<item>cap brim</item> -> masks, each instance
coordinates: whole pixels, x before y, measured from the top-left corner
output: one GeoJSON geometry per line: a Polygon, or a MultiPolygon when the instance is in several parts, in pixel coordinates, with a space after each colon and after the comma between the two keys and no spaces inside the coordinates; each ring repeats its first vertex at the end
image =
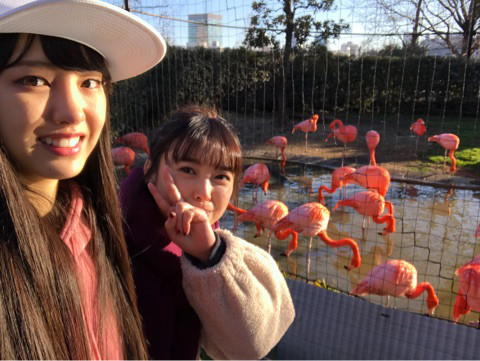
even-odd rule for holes
{"type": "Polygon", "coordinates": [[[113,82],[133,77],[146,71],[160,62],[166,53],[166,45],[164,40],[155,28],[140,18],[114,5],[94,0],[59,0],[34,1],[21,7],[15,8],[0,19],[0,32],[30,33],[54,36],[69,39],[83,44],[92,48],[101,54],[107,60],[113,82]]]}

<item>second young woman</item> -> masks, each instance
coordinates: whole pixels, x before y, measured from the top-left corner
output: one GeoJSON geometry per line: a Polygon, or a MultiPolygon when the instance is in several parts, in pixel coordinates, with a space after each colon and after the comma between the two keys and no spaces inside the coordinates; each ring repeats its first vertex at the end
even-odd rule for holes
{"type": "Polygon", "coordinates": [[[121,185],[121,198],[126,224],[126,235],[138,297],[139,310],[142,316],[151,357],[158,359],[191,359],[197,357],[200,345],[215,359],[257,359],[266,355],[281,338],[292,322],[295,313],[287,285],[274,260],[265,251],[233,235],[228,231],[216,228],[232,196],[237,193],[239,176],[242,170],[242,153],[238,139],[228,122],[212,110],[198,107],[189,107],[173,114],[157,134],[150,147],[150,158],[143,169],[136,168],[121,185]]]}

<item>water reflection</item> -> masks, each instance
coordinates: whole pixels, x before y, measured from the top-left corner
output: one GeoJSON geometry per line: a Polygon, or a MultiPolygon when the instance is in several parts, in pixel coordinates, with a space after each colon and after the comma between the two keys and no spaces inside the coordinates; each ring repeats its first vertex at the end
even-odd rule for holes
{"type": "MultiPolygon", "coordinates": [[[[347,292],[351,291],[361,279],[365,277],[372,268],[388,259],[403,259],[415,265],[418,271],[418,282],[428,281],[435,288],[441,304],[436,308],[435,316],[451,320],[453,307],[458,287],[458,279],[454,274],[455,270],[471,260],[480,253],[480,244],[477,244],[474,236],[477,226],[480,222],[480,192],[468,190],[437,188],[426,186],[392,182],[385,199],[394,204],[397,232],[384,236],[379,235],[385,226],[370,221],[362,238],[362,227],[363,217],[351,208],[339,209],[331,215],[328,233],[334,240],[348,237],[357,241],[362,257],[361,267],[348,272],[344,267],[352,259],[352,252],[346,247],[335,249],[327,246],[317,237],[313,238],[311,254],[310,279],[324,279],[328,284],[347,292]]],[[[305,203],[317,201],[317,192],[320,185],[331,183],[331,172],[307,166],[298,166],[287,164],[284,176],[278,167],[268,165],[272,175],[269,192],[266,196],[259,192],[259,203],[269,199],[276,199],[285,203],[290,210],[305,203]]],[[[298,248],[288,257],[281,256],[287,247],[288,240],[282,241],[272,238],[272,255],[277,261],[282,270],[302,277],[306,277],[306,257],[308,238],[300,235],[298,248]]],[[[426,294],[416,299],[398,298],[390,298],[390,306],[422,313],[427,313],[426,294]]],[[[265,249],[267,245],[267,239],[265,235],[256,238],[252,237],[256,232],[255,225],[248,223],[241,223],[238,228],[237,235],[265,249]]],[[[252,208],[251,190],[248,185],[240,191],[239,205],[242,209],[252,208]]],[[[332,194],[325,193],[325,205],[330,211],[342,196],[342,189],[332,194]]],[[[233,215],[228,211],[222,219],[222,228],[233,229],[233,215]]],[[[478,312],[472,312],[466,316],[461,318],[458,322],[467,323],[479,320],[478,312]]],[[[365,190],[355,185],[349,185],[346,189],[347,196],[365,190]]],[[[370,295],[364,297],[376,303],[386,303],[385,297],[370,295]]]]}

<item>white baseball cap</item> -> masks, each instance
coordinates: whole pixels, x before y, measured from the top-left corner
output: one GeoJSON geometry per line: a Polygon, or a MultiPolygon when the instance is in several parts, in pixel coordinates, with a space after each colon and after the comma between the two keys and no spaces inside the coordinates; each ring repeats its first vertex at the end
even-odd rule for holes
{"type": "Polygon", "coordinates": [[[28,33],[54,36],[68,39],[85,45],[97,51],[107,60],[113,82],[133,77],[150,69],[160,62],[166,53],[166,44],[163,38],[156,29],[145,21],[119,7],[97,0],[0,0],[0,33],[28,33]]]}

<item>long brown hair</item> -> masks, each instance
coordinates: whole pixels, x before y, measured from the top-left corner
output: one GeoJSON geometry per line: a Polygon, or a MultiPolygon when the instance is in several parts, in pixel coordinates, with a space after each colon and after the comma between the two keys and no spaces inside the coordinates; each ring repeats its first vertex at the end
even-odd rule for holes
{"type": "MultiPolygon", "coordinates": [[[[48,217],[41,218],[31,205],[27,197],[28,189],[20,183],[17,174],[17,166],[5,147],[0,143],[0,358],[13,359],[91,359],[81,308],[81,301],[72,254],[59,236],[65,220],[70,196],[68,184],[72,180],[60,181],[56,204],[48,217]]],[[[80,187],[85,204],[84,214],[92,231],[92,238],[88,247],[95,265],[98,279],[96,298],[97,312],[100,316],[99,340],[103,340],[103,330],[105,309],[111,308],[116,320],[124,357],[130,359],[144,359],[148,357],[140,320],[136,305],[136,297],[122,227],[119,202],[117,196],[117,186],[110,152],[111,136],[108,116],[98,143],[81,173],[73,179],[80,187]]],[[[29,34],[22,54],[12,61],[18,61],[28,50],[35,36],[39,37],[45,54],[52,64],[63,69],[76,70],[99,70],[103,75],[105,88],[110,89],[108,66],[102,56],[86,46],[64,39],[29,34]]],[[[11,57],[18,40],[19,34],[0,34],[0,72],[11,64],[11,57]]]]}

